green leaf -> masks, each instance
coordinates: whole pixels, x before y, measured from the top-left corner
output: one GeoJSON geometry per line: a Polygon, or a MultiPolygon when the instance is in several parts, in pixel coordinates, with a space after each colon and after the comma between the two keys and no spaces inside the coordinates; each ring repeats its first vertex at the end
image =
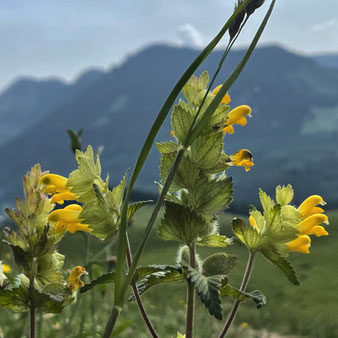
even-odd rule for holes
{"type": "Polygon", "coordinates": [[[228,238],[219,234],[211,234],[203,237],[198,241],[195,243],[199,246],[214,247],[226,247],[230,245],[231,243],[231,239],[228,238]]]}
{"type": "Polygon", "coordinates": [[[236,288],[232,287],[232,286],[228,284],[224,286],[220,289],[221,297],[230,296],[237,300],[238,300],[242,302],[249,300],[247,299],[252,299],[256,304],[256,306],[258,309],[264,306],[266,306],[267,302],[267,300],[265,296],[259,290],[255,290],[251,292],[247,292],[241,291],[236,288]]]}
{"type": "Polygon", "coordinates": [[[282,231],[282,224],[281,211],[281,207],[278,203],[277,205],[273,206],[270,210],[266,211],[264,215],[265,217],[267,230],[273,232],[278,232],[282,231]]]}
{"type": "Polygon", "coordinates": [[[71,129],[67,129],[67,132],[70,138],[71,144],[71,148],[74,153],[78,150],[81,151],[82,147],[82,141],[80,137],[83,131],[83,129],[80,129],[79,132],[76,132],[71,129]]]}
{"type": "Polygon", "coordinates": [[[209,170],[213,168],[218,164],[223,148],[223,137],[222,133],[213,133],[196,138],[191,145],[191,153],[197,164],[201,169],[209,170]]]}
{"type": "Polygon", "coordinates": [[[161,222],[158,228],[158,233],[159,237],[163,240],[170,240],[179,241],[189,245],[196,240],[199,235],[207,225],[207,222],[205,218],[198,214],[193,210],[186,206],[170,202],[166,202],[165,207],[165,212],[164,217],[161,222]]]}
{"type": "Polygon", "coordinates": [[[287,223],[288,224],[291,226],[296,226],[302,220],[302,216],[298,210],[294,207],[290,205],[283,205],[281,209],[281,213],[283,221],[283,224],[287,223]]]}
{"type": "Polygon", "coordinates": [[[204,276],[221,275],[228,275],[230,271],[234,268],[238,261],[238,256],[234,255],[231,255],[223,253],[216,253],[216,254],[209,256],[204,262],[202,267],[204,276]]]}
{"type": "Polygon", "coordinates": [[[95,192],[92,184],[96,184],[102,192],[107,192],[108,186],[108,182],[103,182],[100,176],[101,174],[101,168],[100,161],[98,155],[94,158],[94,152],[91,146],[88,146],[85,152],[77,150],[75,155],[78,165],[78,169],[72,172],[69,177],[67,185],[70,189],[72,193],[76,194],[77,198],[79,202],[85,203],[95,198],[95,192]]]}
{"type": "Polygon", "coordinates": [[[65,256],[55,251],[56,252],[39,257],[35,258],[36,268],[36,274],[35,278],[43,285],[54,283],[63,283],[63,278],[62,274],[60,270],[64,264],[64,260],[65,256]]]}
{"type": "Polygon", "coordinates": [[[280,187],[280,185],[276,187],[276,202],[282,206],[288,205],[292,200],[294,195],[294,192],[292,187],[289,183],[289,185],[280,187]]]}
{"type": "Polygon", "coordinates": [[[178,105],[175,105],[172,112],[171,119],[171,123],[174,133],[175,137],[182,143],[186,137],[187,134],[194,119],[194,114],[190,105],[180,99],[178,105]]]}
{"type": "Polygon", "coordinates": [[[263,243],[262,244],[262,239],[261,235],[257,232],[257,230],[250,225],[247,224],[242,220],[238,218],[234,218],[232,221],[232,226],[234,234],[251,250],[255,250],[260,249],[263,243]]]}
{"type": "Polygon", "coordinates": [[[259,196],[264,212],[268,212],[269,211],[275,206],[275,202],[271,199],[271,197],[266,194],[263,190],[259,189],[259,196]]]}
{"type": "Polygon", "coordinates": [[[222,281],[225,277],[221,275],[205,276],[196,270],[188,266],[188,272],[187,276],[193,284],[200,299],[205,306],[209,311],[211,315],[220,320],[223,318],[223,313],[222,306],[221,302],[220,289],[222,285],[222,281]]]}
{"type": "Polygon", "coordinates": [[[89,283],[84,285],[80,290],[80,293],[82,293],[86,292],[90,290],[95,286],[97,285],[110,283],[114,283],[115,279],[115,272],[110,272],[105,274],[104,274],[97,278],[93,280],[89,283]]]}
{"type": "Polygon", "coordinates": [[[179,146],[176,142],[172,141],[167,142],[157,143],[156,144],[157,148],[160,153],[162,154],[166,153],[177,152],[179,146]]]}
{"type": "Polygon", "coordinates": [[[19,288],[13,288],[12,290],[8,290],[0,291],[0,306],[6,308],[15,312],[23,312],[28,310],[29,298],[28,291],[22,287],[17,287],[19,288]]]}
{"type": "Polygon", "coordinates": [[[226,155],[226,154],[222,152],[220,155],[219,159],[215,166],[209,169],[204,169],[205,172],[211,174],[216,174],[221,172],[224,171],[230,167],[231,158],[226,155]]]}
{"type": "Polygon", "coordinates": [[[206,178],[200,181],[198,185],[193,189],[189,190],[189,204],[192,205],[193,209],[200,213],[208,215],[213,215],[225,209],[229,205],[232,200],[231,194],[233,193],[232,186],[232,177],[218,179],[216,178],[211,179],[210,181],[206,178]]]}
{"type": "Polygon", "coordinates": [[[181,267],[172,265],[149,265],[147,266],[139,266],[135,271],[135,273],[133,279],[134,282],[138,282],[141,279],[153,273],[160,272],[165,272],[177,270],[178,272],[182,273],[182,271],[181,267]]]}
{"type": "Polygon", "coordinates": [[[262,250],[262,254],[272,263],[278,267],[285,275],[292,284],[296,285],[300,285],[300,282],[299,282],[294,269],[289,261],[279,253],[277,249],[273,247],[264,250],[262,250]]]}
{"type": "MultiPolygon", "coordinates": [[[[160,171],[161,181],[163,185],[167,179],[168,176],[177,154],[177,152],[171,152],[169,153],[163,153],[160,162],[160,171]]],[[[170,192],[174,192],[179,190],[182,188],[175,182],[175,178],[170,186],[169,191],[170,192]]]]}
{"type": "MultiPolygon", "coordinates": [[[[185,278],[182,273],[182,270],[176,266],[166,266],[164,271],[160,265],[158,268],[153,267],[153,271],[157,271],[146,276],[137,284],[137,288],[140,294],[142,294],[151,287],[158,284],[170,282],[185,281],[185,278]]],[[[128,301],[132,301],[135,300],[135,295],[133,294],[129,297],[128,301]]]]}
{"type": "Polygon", "coordinates": [[[146,205],[153,202],[152,200],[147,200],[149,201],[140,201],[133,203],[132,204],[128,206],[127,216],[128,224],[131,220],[131,219],[136,212],[141,208],[146,205]]]}

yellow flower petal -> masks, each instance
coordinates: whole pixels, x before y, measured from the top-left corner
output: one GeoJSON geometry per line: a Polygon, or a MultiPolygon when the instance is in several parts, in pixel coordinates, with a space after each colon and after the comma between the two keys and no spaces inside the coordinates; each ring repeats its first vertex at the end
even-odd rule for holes
{"type": "Polygon", "coordinates": [[[259,232],[260,232],[260,230],[256,222],[256,221],[252,215],[250,215],[249,220],[250,225],[254,228],[259,232]]]}
{"type": "Polygon", "coordinates": [[[254,166],[253,159],[253,157],[250,151],[246,149],[242,149],[230,156],[231,161],[231,165],[239,166],[243,166],[247,172],[248,171],[249,171],[252,166],[254,166]]]}
{"type": "Polygon", "coordinates": [[[69,191],[64,191],[66,192],[57,193],[53,195],[51,199],[51,203],[55,203],[62,204],[64,203],[64,200],[75,200],[76,198],[75,194],[74,194],[69,191]]]}
{"type": "Polygon", "coordinates": [[[68,189],[66,185],[67,185],[68,179],[62,176],[54,174],[46,174],[41,177],[39,181],[39,184],[46,187],[44,191],[46,193],[51,193],[67,191],[68,189]],[[49,190],[48,187],[52,187],[49,190]],[[49,191],[52,189],[54,191],[49,191]]]}
{"type": "Polygon", "coordinates": [[[288,248],[289,251],[305,253],[309,253],[309,249],[311,242],[310,236],[302,235],[296,239],[287,243],[286,244],[288,248]]]}
{"type": "Polygon", "coordinates": [[[73,234],[77,231],[85,231],[89,232],[92,230],[88,228],[88,224],[76,223],[70,223],[72,224],[68,224],[67,228],[69,232],[69,233],[73,234]]]}
{"type": "Polygon", "coordinates": [[[223,133],[228,133],[232,135],[234,133],[234,129],[232,125],[230,125],[228,126],[223,128],[223,133]]]}
{"type": "Polygon", "coordinates": [[[170,136],[173,137],[175,137],[174,131],[172,129],[170,132],[170,136]]]}
{"type": "Polygon", "coordinates": [[[325,224],[329,224],[327,215],[321,214],[315,214],[308,217],[299,223],[298,226],[300,232],[305,235],[311,234],[312,228],[318,225],[323,223],[325,224]]]}
{"type": "MultiPolygon", "coordinates": [[[[226,93],[226,94],[223,98],[221,102],[223,104],[229,104],[231,101],[231,99],[228,93],[226,93]]],[[[219,91],[221,89],[222,85],[220,85],[216,87],[212,92],[212,94],[216,95],[219,91]]]]}
{"type": "Polygon", "coordinates": [[[323,226],[316,226],[312,227],[310,231],[309,230],[308,235],[315,235],[316,237],[327,236],[328,234],[328,233],[324,228],[323,226]]]}
{"type": "Polygon", "coordinates": [[[84,284],[80,279],[81,276],[85,274],[88,274],[83,266],[77,266],[73,268],[67,280],[67,286],[71,291],[75,291],[77,290],[79,286],[83,286],[84,284]]]}
{"type": "Polygon", "coordinates": [[[6,264],[2,264],[3,272],[6,273],[10,273],[11,271],[11,267],[10,266],[6,264]]]}
{"type": "MultiPolygon", "coordinates": [[[[299,211],[304,218],[314,214],[315,209],[312,209],[318,205],[324,205],[326,204],[321,196],[317,195],[312,195],[303,201],[303,203],[299,206],[297,210],[299,211]]],[[[320,210],[324,210],[322,209],[320,208],[320,210]]]]}

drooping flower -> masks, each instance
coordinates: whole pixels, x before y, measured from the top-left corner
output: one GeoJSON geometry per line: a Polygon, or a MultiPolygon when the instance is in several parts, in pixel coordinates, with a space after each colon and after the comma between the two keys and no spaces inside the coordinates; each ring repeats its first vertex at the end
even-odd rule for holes
{"type": "Polygon", "coordinates": [[[325,211],[321,208],[316,205],[320,205],[324,206],[326,204],[321,196],[317,195],[312,195],[303,201],[303,202],[297,209],[304,218],[316,214],[320,214],[324,212],[325,211]]]}
{"type": "MultiPolygon", "coordinates": [[[[231,101],[231,99],[228,93],[226,93],[226,94],[222,99],[221,103],[224,104],[229,104],[231,101]]],[[[216,95],[219,91],[221,89],[222,85],[220,85],[216,87],[212,92],[212,94],[216,95]]]]}
{"type": "Polygon", "coordinates": [[[83,286],[84,284],[80,279],[81,276],[85,274],[88,274],[84,267],[80,266],[77,266],[73,268],[67,280],[67,287],[73,292],[77,290],[79,286],[83,286]]]}
{"type": "Polygon", "coordinates": [[[246,115],[250,116],[251,118],[251,109],[249,106],[245,105],[240,105],[229,112],[228,118],[226,122],[226,126],[223,128],[223,132],[226,133],[233,134],[234,130],[233,125],[238,124],[244,127],[247,123],[246,115]]]}
{"type": "Polygon", "coordinates": [[[76,195],[70,192],[69,188],[67,186],[68,179],[62,176],[54,174],[47,174],[40,177],[39,183],[43,188],[43,192],[47,194],[52,194],[51,203],[63,204],[65,200],[76,200],[76,195]]]}
{"type": "Polygon", "coordinates": [[[254,166],[253,159],[253,157],[250,151],[246,149],[242,149],[233,154],[234,155],[230,155],[231,162],[229,163],[232,165],[239,166],[243,166],[247,172],[248,171],[249,171],[252,166],[254,166]]]}
{"type": "Polygon", "coordinates": [[[54,224],[56,232],[59,232],[67,230],[73,234],[77,231],[88,231],[88,232],[92,231],[88,228],[88,224],[83,224],[81,219],[79,217],[82,210],[81,206],[76,204],[72,204],[62,209],[58,209],[53,211],[49,214],[48,221],[50,224],[54,224]]]}

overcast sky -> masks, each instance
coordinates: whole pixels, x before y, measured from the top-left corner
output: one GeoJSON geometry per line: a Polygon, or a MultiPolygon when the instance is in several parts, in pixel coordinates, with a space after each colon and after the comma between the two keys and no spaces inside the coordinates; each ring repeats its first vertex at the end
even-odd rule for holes
{"type": "MultiPolygon", "coordinates": [[[[0,0],[0,90],[20,75],[30,75],[38,77],[57,76],[70,80],[86,68],[93,67],[107,68],[121,61],[126,55],[154,42],[166,42],[201,47],[215,35],[233,10],[235,0],[112,0],[0,0]]],[[[338,0],[311,1],[307,0],[277,0],[277,5],[261,41],[265,43],[276,43],[303,54],[324,53],[333,52],[338,54],[338,0]]],[[[268,6],[269,0],[251,19],[239,42],[239,47],[248,43],[268,6]]]]}

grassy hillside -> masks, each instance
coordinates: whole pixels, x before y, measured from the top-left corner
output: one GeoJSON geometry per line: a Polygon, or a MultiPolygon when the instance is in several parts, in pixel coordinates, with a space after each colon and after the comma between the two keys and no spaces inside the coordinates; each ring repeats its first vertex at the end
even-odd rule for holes
{"type": "MultiPolygon", "coordinates": [[[[266,329],[270,332],[276,332],[283,334],[326,338],[338,336],[338,323],[336,319],[338,307],[338,249],[337,236],[338,212],[330,212],[329,237],[316,239],[312,241],[311,254],[307,255],[297,253],[290,255],[290,259],[295,267],[302,285],[298,287],[291,285],[277,269],[262,258],[258,256],[248,290],[260,289],[268,298],[268,307],[257,310],[252,302],[242,305],[231,337],[249,337],[252,329],[258,330],[257,337],[262,337],[261,330],[266,329]],[[250,323],[246,329],[240,324],[244,322],[250,323]]],[[[77,302],[69,307],[62,315],[38,315],[42,320],[40,326],[41,337],[100,337],[93,332],[102,332],[113,298],[113,285],[109,285],[105,288],[98,288],[91,292],[80,295],[77,302]]],[[[185,284],[168,284],[154,287],[145,293],[143,298],[151,319],[153,320],[160,337],[176,337],[176,330],[184,331],[185,303],[185,284]]],[[[158,240],[154,231],[141,264],[171,264],[175,262],[177,244],[158,240]]],[[[82,233],[66,236],[61,244],[60,251],[66,255],[66,267],[84,264],[85,257],[82,233]]],[[[135,304],[127,304],[119,323],[128,326],[119,336],[124,337],[149,337],[135,304]]],[[[28,323],[27,314],[13,314],[1,309],[0,324],[5,337],[24,337],[28,323]]],[[[206,310],[198,301],[196,323],[196,337],[201,338],[216,336],[224,323],[211,319],[206,310]]],[[[247,257],[246,248],[235,246],[226,251],[240,255],[240,261],[231,274],[230,283],[236,287],[240,284],[247,257]]],[[[150,207],[139,212],[130,231],[132,248],[135,248],[149,215],[150,207]]],[[[221,227],[224,233],[230,235],[230,222],[233,215],[221,215],[221,227]]],[[[91,238],[91,258],[103,245],[91,238]]],[[[204,257],[218,250],[198,250],[199,254],[204,257]]],[[[224,311],[231,307],[232,301],[224,298],[224,311]]]]}

